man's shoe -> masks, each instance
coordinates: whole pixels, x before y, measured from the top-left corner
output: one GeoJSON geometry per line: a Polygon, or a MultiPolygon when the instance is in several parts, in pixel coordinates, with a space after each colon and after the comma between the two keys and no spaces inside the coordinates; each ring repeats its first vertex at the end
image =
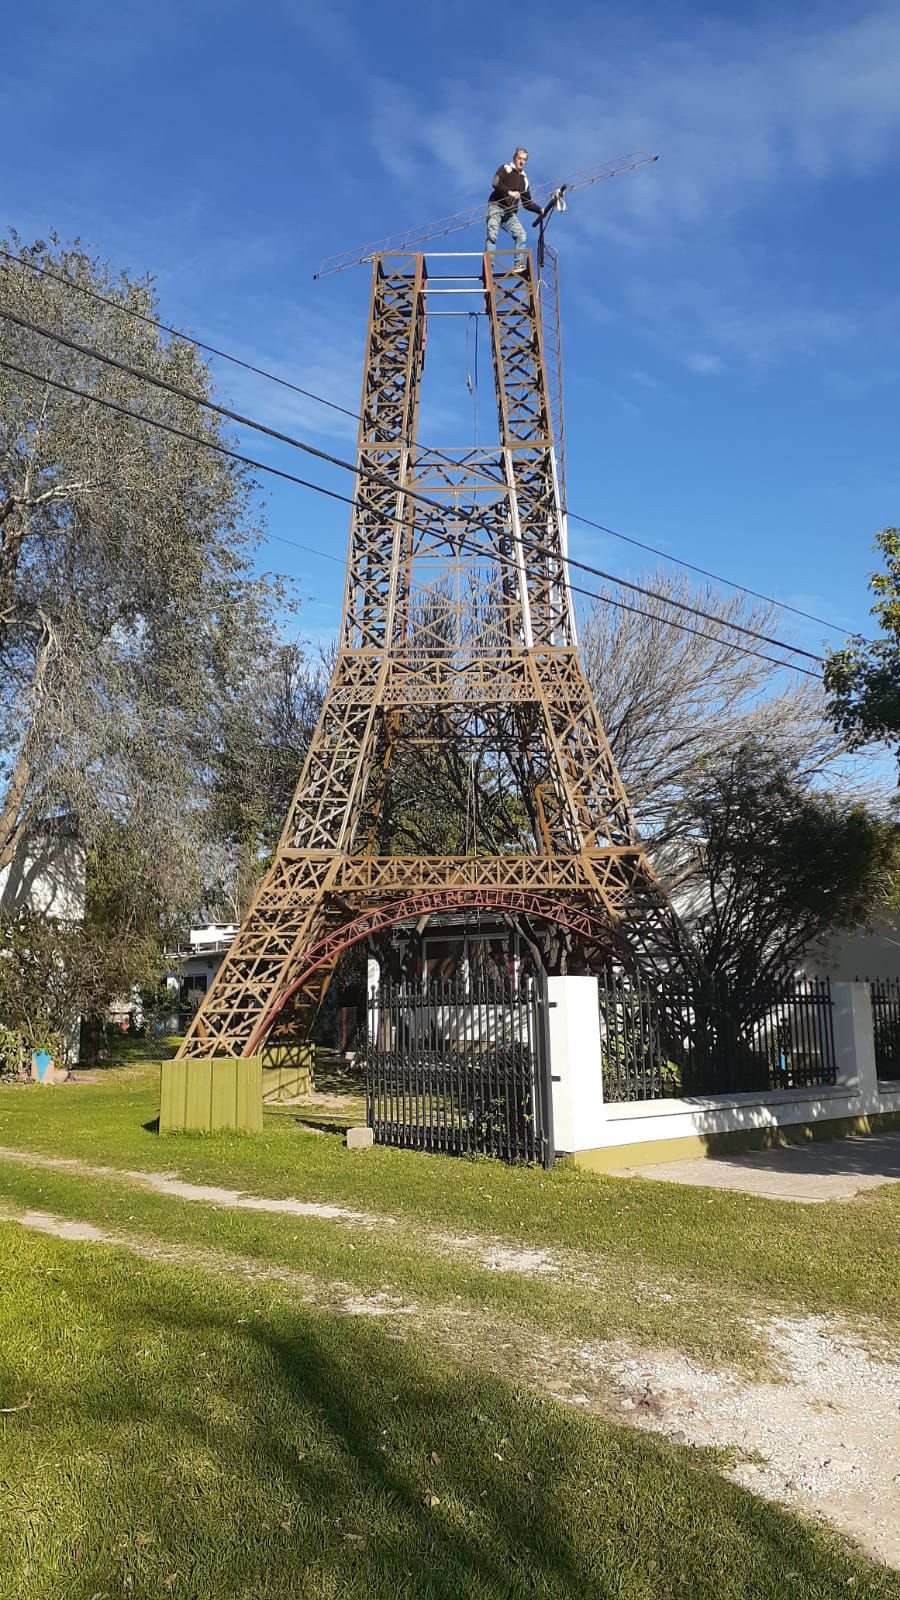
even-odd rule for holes
{"type": "Polygon", "coordinates": [[[522,264],[514,266],[513,271],[515,274],[524,275],[528,272],[527,263],[522,263],[522,264]]]}

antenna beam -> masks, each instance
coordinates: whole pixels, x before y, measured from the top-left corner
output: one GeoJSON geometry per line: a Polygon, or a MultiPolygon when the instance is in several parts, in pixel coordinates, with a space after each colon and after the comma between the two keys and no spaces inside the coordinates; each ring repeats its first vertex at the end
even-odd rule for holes
{"type": "MultiPolygon", "coordinates": [[[[416,226],[360,247],[356,247],[325,258],[313,278],[317,280],[362,264],[371,264],[375,257],[386,254],[416,252],[431,240],[444,237],[483,222],[486,204],[481,205],[448,215],[421,226],[416,226]]],[[[637,151],[591,167],[578,170],[556,184],[538,186],[534,193],[535,202],[544,206],[555,193],[585,187],[656,162],[659,156],[637,151]]]]}

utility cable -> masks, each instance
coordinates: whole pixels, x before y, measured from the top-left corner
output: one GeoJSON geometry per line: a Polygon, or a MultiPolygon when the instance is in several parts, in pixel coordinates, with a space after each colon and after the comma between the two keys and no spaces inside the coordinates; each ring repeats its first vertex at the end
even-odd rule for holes
{"type": "MultiPolygon", "coordinates": [[[[141,312],[51,269],[33,262],[26,262],[11,252],[0,248],[0,256],[19,269],[32,271],[79,292],[94,300],[215,356],[350,418],[359,423],[362,419],[359,413],[203,341],[146,313],[141,312]]],[[[652,554],[661,559],[792,614],[846,636],[846,628],[691,562],[569,510],[568,515],[571,520],[652,554]]]]}
{"type": "MultiPolygon", "coordinates": [[[[264,424],[150,372],[0,307],[0,317],[16,326],[68,348],[89,359],[95,360],[233,422],[281,442],[334,466],[382,485],[412,501],[443,513],[445,506],[420,492],[396,485],[388,475],[376,472],[317,448],[308,442],[264,424]]],[[[705,620],[709,620],[764,643],[819,663],[823,659],[815,653],[738,622],[726,622],[702,608],[663,594],[553,550],[533,540],[521,540],[523,550],[615,583],[705,620]]],[[[460,519],[482,528],[484,524],[469,514],[460,519]]]]}
{"type": "MultiPolygon", "coordinates": [[[[46,384],[75,398],[99,405],[128,419],[168,433],[233,460],[356,508],[358,503],[355,499],[234,450],[218,442],[198,436],[173,424],[138,413],[108,398],[91,393],[61,380],[37,373],[0,357],[0,367],[39,384],[46,384]]],[[[631,605],[604,592],[591,590],[569,583],[570,591],[716,644],[722,648],[767,662],[777,667],[819,680],[819,674],[794,662],[782,660],[720,636],[702,631],[669,617],[631,605]]],[[[266,533],[262,536],[345,565],[341,559],[321,550],[281,536],[266,533]]],[[[516,577],[517,571],[515,561],[495,549],[491,559],[516,577]]],[[[483,556],[484,548],[463,536],[456,541],[461,548],[483,556]]],[[[732,625],[712,616],[717,626],[725,628],[732,625]]],[[[664,595],[653,596],[665,605],[670,603],[664,595]]],[[[389,520],[394,523],[402,519],[392,516],[389,520]]]]}
{"type": "Polygon", "coordinates": [[[0,248],[0,257],[20,268],[26,268],[62,285],[74,289],[95,301],[206,352],[335,411],[360,422],[359,414],[339,404],[191,335],[149,314],[125,305],[112,296],[105,295],[66,276],[33,262],[25,262],[7,250],[0,248]]]}
{"type": "Polygon", "coordinates": [[[656,547],[601,524],[568,509],[569,519],[652,554],[664,560],[734,589],[741,593],[839,633],[846,637],[847,629],[809,612],[721,576],[703,567],[674,556],[656,547]]]}
{"type": "MultiPolygon", "coordinates": [[[[418,492],[398,486],[388,475],[363,468],[240,414],[228,408],[111,356],[0,309],[0,317],[127,374],[187,401],[288,444],[357,476],[386,486],[394,492],[444,514],[445,506],[418,492]]],[[[737,623],[729,622],[710,613],[613,575],[574,561],[535,541],[520,540],[523,551],[544,556],[553,562],[566,563],[622,586],[634,589],[669,606],[685,611],[778,648],[820,663],[822,659],[811,652],[737,623]]],[[[461,519],[484,531],[488,531],[480,520],[468,514],[461,519]]],[[[596,598],[596,593],[569,583],[569,588],[574,592],[596,598]]],[[[99,398],[73,387],[70,391],[83,399],[99,398]]],[[[355,502],[332,491],[322,491],[349,504],[355,502]]],[[[320,486],[298,479],[303,486],[315,489],[320,486]]],[[[205,442],[181,430],[177,430],[197,442],[205,442]]],[[[235,454],[235,458],[251,463],[251,459],[235,454]]],[[[138,416],[124,408],[117,408],[132,417],[138,416]]],[[[274,469],[278,475],[289,478],[294,477],[274,469]]],[[[143,416],[142,421],[153,421],[143,416]]]]}

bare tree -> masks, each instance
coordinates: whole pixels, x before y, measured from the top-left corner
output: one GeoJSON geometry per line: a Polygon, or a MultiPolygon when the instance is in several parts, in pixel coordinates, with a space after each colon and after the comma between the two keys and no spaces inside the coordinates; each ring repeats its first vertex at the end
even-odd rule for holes
{"type": "Polygon", "coordinates": [[[727,625],[737,623],[761,633],[784,636],[784,620],[777,608],[761,603],[754,605],[709,585],[695,588],[688,579],[659,572],[641,581],[664,598],[640,598],[640,615],[598,600],[581,627],[581,655],[614,753],[645,838],[665,855],[665,847],[684,833],[683,797],[698,769],[728,765],[736,749],[750,741],[759,743],[777,764],[788,764],[802,782],[827,777],[829,786],[849,795],[854,789],[854,774],[843,762],[848,747],[829,718],[821,682],[791,674],[759,657],[776,653],[771,647],[736,633],[727,625]],[[705,610],[714,620],[699,619],[664,603],[676,600],[705,610]],[[674,619],[697,631],[689,632],[671,625],[674,619]],[[742,643],[759,656],[735,650],[742,643]]]}
{"type": "Polygon", "coordinates": [[[210,763],[211,777],[208,838],[205,860],[208,906],[217,913],[226,912],[231,920],[239,920],[247,909],[280,835],[322,704],[328,661],[312,658],[298,641],[282,644],[249,666],[246,678],[224,699],[216,747],[210,763]]]}

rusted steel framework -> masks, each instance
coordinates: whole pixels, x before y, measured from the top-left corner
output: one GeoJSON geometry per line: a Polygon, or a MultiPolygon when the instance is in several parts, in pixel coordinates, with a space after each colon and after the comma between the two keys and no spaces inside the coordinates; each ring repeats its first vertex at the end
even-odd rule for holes
{"type": "Polygon", "coordinates": [[[319,971],[330,971],[341,953],[371,936],[403,923],[417,923],[424,917],[447,910],[475,912],[506,910],[553,922],[574,932],[583,941],[608,954],[627,959],[627,950],[608,921],[590,910],[557,897],[528,890],[483,888],[465,889],[454,887],[416,893],[397,900],[375,905],[332,932],[304,953],[301,970],[286,989],[278,994],[260,1018],[246,1048],[248,1054],[256,1050],[283,1008],[308,986],[319,971]]]}
{"type": "Polygon", "coordinates": [[[340,645],[333,677],[273,862],[180,1050],[184,1057],[251,1054],[289,1000],[294,1025],[309,1026],[340,951],[365,932],[438,909],[498,906],[562,924],[593,945],[630,953],[639,965],[659,961],[679,942],[679,929],[650,866],[578,655],[575,622],[565,565],[565,521],[558,477],[540,298],[530,261],[525,275],[513,273],[511,254],[475,258],[477,271],[448,292],[421,255],[377,258],[374,270],[358,444],[359,482],[352,518],[340,645]],[[391,763],[406,745],[450,738],[514,747],[536,820],[534,847],[529,853],[410,856],[377,853],[391,763]],[[498,421],[497,444],[453,450],[425,447],[417,438],[428,304],[441,292],[477,294],[490,328],[498,421]]]}
{"type": "Polygon", "coordinates": [[[555,445],[557,474],[562,515],[565,520],[567,499],[566,490],[565,433],[562,374],[562,342],[559,297],[559,279],[558,254],[552,246],[546,244],[543,264],[538,272],[537,291],[543,338],[551,416],[555,445]]]}

